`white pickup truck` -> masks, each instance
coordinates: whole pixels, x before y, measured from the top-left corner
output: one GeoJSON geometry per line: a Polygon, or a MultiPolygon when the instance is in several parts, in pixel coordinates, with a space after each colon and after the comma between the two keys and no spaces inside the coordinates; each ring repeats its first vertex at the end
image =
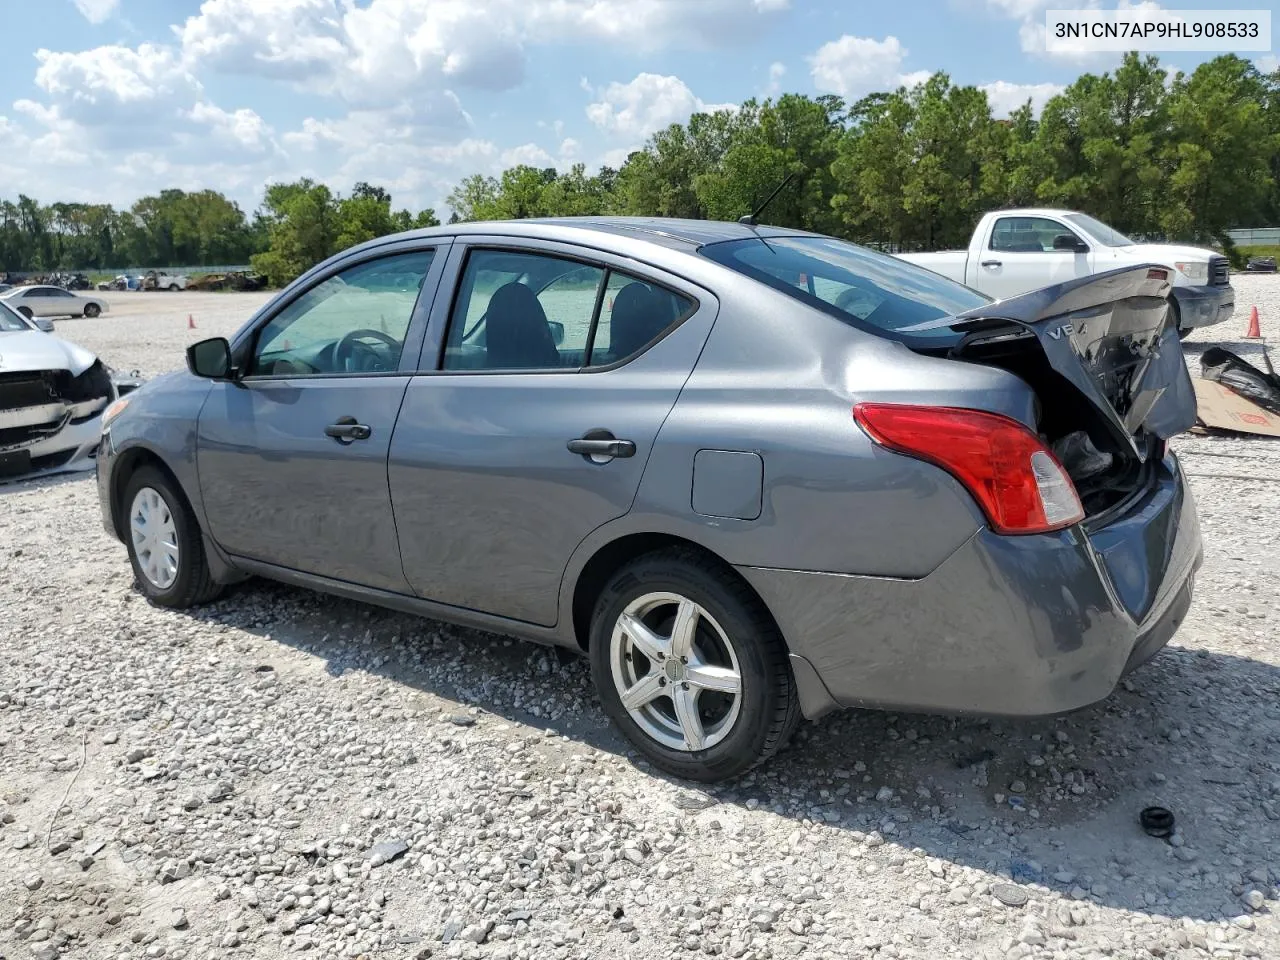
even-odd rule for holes
{"type": "Polygon", "coordinates": [[[1229,281],[1229,260],[1212,250],[1180,245],[1137,243],[1107,225],[1083,213],[1053,209],[1033,208],[1003,210],[986,213],[977,225],[967,250],[897,255],[902,259],[922,266],[1000,300],[1078,277],[1144,263],[1164,265],[1173,271],[1171,299],[1180,333],[1226,320],[1234,313],[1234,290],[1229,281]]]}

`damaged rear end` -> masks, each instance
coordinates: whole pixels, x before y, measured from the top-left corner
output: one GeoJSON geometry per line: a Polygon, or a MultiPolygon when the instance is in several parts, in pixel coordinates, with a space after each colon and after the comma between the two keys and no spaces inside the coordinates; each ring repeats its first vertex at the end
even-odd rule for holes
{"type": "Polygon", "coordinates": [[[1153,481],[1151,466],[1164,458],[1167,440],[1195,424],[1196,400],[1169,305],[1169,274],[1166,268],[1149,265],[1085,278],[997,303],[957,318],[951,325],[962,338],[946,352],[951,359],[1000,367],[1014,373],[1032,388],[1038,401],[1036,430],[1051,448],[1077,489],[1086,517],[1097,520],[1116,510],[1153,481]]]}
{"type": "MultiPolygon", "coordinates": [[[[978,308],[963,314],[900,332],[908,334],[948,325],[957,335],[947,346],[918,350],[960,362],[1000,368],[1018,377],[1035,393],[1034,422],[1026,425],[1074,490],[1080,511],[1074,516],[1118,603],[1139,624],[1169,605],[1173,593],[1183,589],[1200,557],[1200,544],[1193,503],[1167,440],[1195,424],[1195,394],[1169,307],[1170,278],[1167,269],[1152,265],[1119,270],[1076,280],[978,308]]],[[[1043,502],[1067,502],[1060,488],[1042,491],[1043,502]]],[[[1046,474],[1043,465],[1028,464],[1025,473],[1046,474]]]]}

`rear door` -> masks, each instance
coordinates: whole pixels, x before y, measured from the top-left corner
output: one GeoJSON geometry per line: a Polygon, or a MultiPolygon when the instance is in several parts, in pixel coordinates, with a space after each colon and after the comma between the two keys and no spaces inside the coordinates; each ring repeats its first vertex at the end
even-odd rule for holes
{"type": "Polygon", "coordinates": [[[403,575],[387,482],[387,457],[395,423],[418,353],[449,240],[437,240],[366,252],[320,276],[274,308],[236,350],[247,370],[238,382],[215,382],[199,418],[197,449],[199,481],[212,536],[229,554],[281,567],[407,594],[411,593],[403,575]]]}
{"type": "Polygon", "coordinates": [[[996,218],[984,250],[979,252],[975,288],[993,297],[1003,299],[1086,275],[1091,272],[1091,253],[1054,248],[1058,237],[1070,237],[1084,243],[1077,233],[1058,221],[1043,217],[1012,216],[996,218]]]}
{"type": "Polygon", "coordinates": [[[450,257],[455,286],[452,301],[439,297],[422,366],[429,368],[411,381],[391,444],[389,478],[406,577],[420,597],[541,625],[555,624],[560,581],[573,549],[596,527],[629,511],[656,436],[694,366],[716,315],[716,299],[685,282],[582,247],[494,237],[457,242],[450,257]]]}

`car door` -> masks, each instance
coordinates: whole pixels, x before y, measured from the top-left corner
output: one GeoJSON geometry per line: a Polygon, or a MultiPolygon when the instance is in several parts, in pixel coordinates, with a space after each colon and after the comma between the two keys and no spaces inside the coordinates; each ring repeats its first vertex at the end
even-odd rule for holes
{"type": "Polygon", "coordinates": [[[999,300],[1092,273],[1091,254],[1084,240],[1066,225],[1046,217],[1017,216],[997,218],[979,263],[979,289],[999,300]],[[1085,247],[1084,251],[1056,248],[1055,241],[1060,237],[1073,239],[1085,247]]]}
{"type": "Polygon", "coordinates": [[[424,352],[426,370],[411,381],[392,441],[388,473],[406,578],[422,598],[541,625],[555,624],[560,583],[572,551],[596,527],[629,511],[656,436],[694,365],[719,307],[713,295],[676,278],[637,270],[634,264],[568,244],[477,238],[455,244],[445,282],[454,286],[452,301],[439,297],[424,352]]]}
{"type": "Polygon", "coordinates": [[[20,295],[19,305],[28,308],[33,316],[49,316],[53,315],[51,304],[45,288],[30,288],[20,295]]]}
{"type": "Polygon", "coordinates": [[[69,291],[59,288],[49,288],[46,292],[48,298],[47,303],[50,309],[50,315],[59,316],[78,316],[82,314],[84,305],[80,298],[69,291]]]}
{"type": "Polygon", "coordinates": [[[235,382],[216,382],[198,418],[197,458],[200,486],[211,535],[226,552],[238,557],[385,590],[411,593],[403,575],[387,483],[387,456],[395,420],[418,355],[448,241],[364,252],[322,273],[277,304],[232,347],[243,373],[235,382]]]}

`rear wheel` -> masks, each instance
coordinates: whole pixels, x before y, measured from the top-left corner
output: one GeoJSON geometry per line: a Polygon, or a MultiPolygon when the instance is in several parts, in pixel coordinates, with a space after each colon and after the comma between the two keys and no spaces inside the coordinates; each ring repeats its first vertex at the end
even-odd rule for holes
{"type": "Polygon", "coordinates": [[[101,312],[100,306],[94,303],[89,303],[84,307],[83,315],[88,318],[95,318],[99,316],[101,312]]]}
{"type": "Polygon", "coordinates": [[[221,592],[221,586],[210,577],[199,526],[185,497],[165,474],[154,467],[145,466],[129,478],[123,501],[128,511],[126,518],[126,541],[130,560],[140,589],[154,603],[166,607],[183,608],[211,601],[221,592]]]}
{"type": "Polygon", "coordinates": [[[1169,305],[1171,316],[1178,333],[1179,339],[1185,339],[1191,332],[1193,328],[1189,327],[1182,327],[1181,320],[1180,309],[1176,300],[1170,297],[1169,305]]]}
{"type": "Polygon", "coordinates": [[[799,720],[799,701],[783,641],[769,613],[741,580],[712,560],[690,551],[676,549],[643,556],[625,567],[612,578],[596,604],[591,631],[592,676],[606,711],[627,737],[657,767],[677,776],[709,783],[735,777],[776,753],[787,741],[799,720]]]}
{"type": "Polygon", "coordinates": [[[175,283],[171,283],[168,287],[169,292],[179,292],[179,285],[175,283]]]}

